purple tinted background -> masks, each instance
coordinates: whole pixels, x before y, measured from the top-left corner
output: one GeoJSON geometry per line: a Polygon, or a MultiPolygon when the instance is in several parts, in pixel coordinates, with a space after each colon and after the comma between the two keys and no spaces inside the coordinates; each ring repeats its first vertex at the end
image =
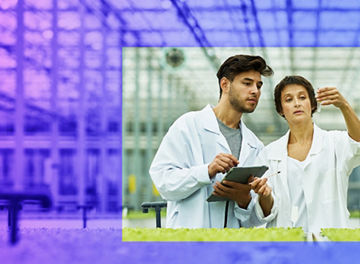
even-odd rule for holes
{"type": "MultiPolygon", "coordinates": [[[[214,46],[225,47],[233,46],[318,47],[359,47],[360,1],[293,1],[289,0],[245,1],[208,1],[138,1],[124,0],[122,1],[94,1],[95,5],[88,1],[73,2],[75,7],[84,6],[86,12],[102,17],[114,32],[119,32],[119,47],[164,47],[179,46],[196,47],[201,46],[210,47],[214,46]],[[106,14],[103,18],[100,14],[106,14]]],[[[360,243],[164,243],[126,243],[122,242],[117,245],[120,253],[114,253],[117,259],[109,257],[109,260],[133,263],[153,262],[162,263],[196,263],[200,261],[210,263],[226,262],[233,263],[300,263],[305,262],[348,263],[355,262],[359,256],[360,243]]],[[[15,51],[13,37],[2,30],[0,38],[8,40],[8,44],[3,42],[0,47],[10,51],[11,57],[1,56],[1,62],[9,69],[14,67],[15,51]]],[[[51,1],[28,1],[32,7],[38,5],[42,8],[52,9],[51,1]]],[[[71,30],[71,26],[78,23],[76,14],[73,21],[67,24],[63,19],[64,26],[71,30]]],[[[45,74],[39,75],[39,83],[50,83],[45,74]]],[[[2,1],[2,10],[8,10],[6,3],[11,1],[2,1]]],[[[15,82],[15,75],[9,76],[8,83],[15,82]]],[[[28,89],[28,96],[35,95],[37,91],[28,89]]],[[[15,84],[9,93],[15,95],[15,84]]],[[[64,249],[59,248],[59,254],[66,254],[64,249]]],[[[13,22],[9,21],[9,29],[14,28],[13,22]]],[[[71,35],[63,39],[71,42],[71,35]]],[[[75,100],[80,96],[73,91],[75,100]]],[[[46,57],[38,60],[46,63],[46,57]]],[[[2,25],[7,24],[1,16],[2,25]]],[[[44,30],[45,36],[52,35],[44,30]]],[[[24,71],[29,66],[25,62],[24,71]]],[[[45,102],[45,107],[49,108],[49,104],[45,102]]],[[[36,16],[28,19],[36,20],[36,16]]],[[[121,100],[118,105],[122,109],[121,100]]],[[[122,77],[120,65],[119,74],[122,77]]],[[[58,1],[60,6],[63,1],[58,1]]]]}

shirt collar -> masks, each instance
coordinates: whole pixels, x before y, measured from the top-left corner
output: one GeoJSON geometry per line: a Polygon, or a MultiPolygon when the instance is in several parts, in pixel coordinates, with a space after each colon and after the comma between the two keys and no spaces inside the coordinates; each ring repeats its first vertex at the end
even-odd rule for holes
{"type": "MultiPolygon", "coordinates": [[[[286,134],[284,136],[277,140],[277,144],[272,147],[268,150],[267,154],[270,159],[279,160],[283,159],[287,154],[287,146],[289,138],[290,133],[289,129],[286,134]]],[[[312,143],[309,153],[309,155],[314,155],[318,154],[321,151],[322,147],[323,137],[321,134],[324,132],[319,127],[314,124],[314,129],[312,143]]]]}

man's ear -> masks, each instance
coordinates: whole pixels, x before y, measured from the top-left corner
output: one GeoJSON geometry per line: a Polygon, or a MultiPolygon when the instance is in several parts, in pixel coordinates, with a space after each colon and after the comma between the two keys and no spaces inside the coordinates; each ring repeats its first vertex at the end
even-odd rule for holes
{"type": "Polygon", "coordinates": [[[222,93],[228,93],[228,92],[230,88],[230,82],[226,77],[222,77],[220,81],[220,86],[222,90],[222,93]]]}

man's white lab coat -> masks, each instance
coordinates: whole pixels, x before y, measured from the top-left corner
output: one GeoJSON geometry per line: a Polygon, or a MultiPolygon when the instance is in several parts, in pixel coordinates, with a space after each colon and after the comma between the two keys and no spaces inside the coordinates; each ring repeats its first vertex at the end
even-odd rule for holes
{"type": "MultiPolygon", "coordinates": [[[[347,209],[347,198],[348,182],[349,176],[354,168],[360,165],[360,144],[349,137],[347,131],[326,131],[321,129],[314,125],[314,132],[312,145],[306,160],[302,184],[299,188],[303,188],[304,192],[308,219],[307,219],[309,230],[304,231],[318,233],[321,228],[343,228],[348,227],[348,223],[349,213],[347,209]]],[[[268,164],[270,168],[266,174],[271,174],[280,171],[278,175],[270,177],[269,183],[272,187],[276,198],[278,210],[277,217],[272,220],[267,226],[286,227],[292,227],[296,219],[296,208],[292,207],[290,199],[287,177],[287,147],[289,136],[289,131],[286,135],[266,146],[264,150],[267,156],[268,164]]]]}
{"type": "MultiPolygon", "coordinates": [[[[212,109],[209,105],[200,111],[188,112],[175,121],[164,138],[156,154],[149,171],[152,179],[161,196],[167,201],[167,215],[166,228],[220,228],[224,226],[225,202],[206,202],[207,197],[214,191],[212,186],[217,181],[221,181],[224,175],[219,172],[214,179],[210,180],[208,173],[208,166],[218,153],[232,153],[226,140],[219,129],[217,119],[212,109]]],[[[231,200],[229,206],[227,227],[234,228],[245,226],[258,225],[270,220],[274,217],[276,211],[273,206],[272,214],[264,218],[255,193],[252,193],[253,198],[246,210],[241,208],[231,200]]],[[[241,121],[242,143],[239,160],[239,166],[249,166],[254,165],[257,156],[263,145],[253,133],[241,121]]]]}

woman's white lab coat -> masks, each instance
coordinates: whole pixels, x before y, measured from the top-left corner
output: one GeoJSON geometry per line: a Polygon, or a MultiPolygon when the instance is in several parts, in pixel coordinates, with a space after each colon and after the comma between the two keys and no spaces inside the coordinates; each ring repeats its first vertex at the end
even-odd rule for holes
{"type": "MultiPolygon", "coordinates": [[[[217,119],[212,109],[209,105],[200,111],[188,112],[175,121],[164,138],[155,156],[149,171],[154,184],[161,195],[167,201],[167,228],[204,228],[213,227],[220,228],[224,226],[225,202],[206,202],[207,197],[212,193],[214,181],[220,181],[225,176],[219,172],[213,180],[209,180],[208,167],[218,153],[232,153],[226,140],[219,129],[217,119]]],[[[246,210],[239,207],[234,202],[230,202],[229,207],[227,227],[236,228],[242,226],[260,225],[274,217],[275,208],[269,216],[263,218],[262,210],[256,199],[257,195],[252,193],[253,198],[246,210]]],[[[263,145],[253,133],[241,121],[242,143],[238,166],[249,166],[254,165],[257,156],[263,145]]]]}
{"type": "MultiPolygon", "coordinates": [[[[349,213],[347,209],[347,198],[348,182],[349,176],[354,168],[360,165],[360,143],[351,139],[346,131],[326,131],[321,129],[314,125],[313,142],[306,161],[302,182],[302,186],[304,193],[307,212],[308,232],[319,232],[321,228],[343,228],[348,226],[349,213]]],[[[278,140],[266,146],[264,150],[267,156],[268,164],[270,168],[266,174],[275,173],[280,170],[279,175],[270,177],[269,183],[272,187],[277,201],[278,211],[278,215],[266,226],[287,227],[292,227],[296,217],[290,201],[289,191],[287,179],[287,148],[289,132],[278,140]]]]}

